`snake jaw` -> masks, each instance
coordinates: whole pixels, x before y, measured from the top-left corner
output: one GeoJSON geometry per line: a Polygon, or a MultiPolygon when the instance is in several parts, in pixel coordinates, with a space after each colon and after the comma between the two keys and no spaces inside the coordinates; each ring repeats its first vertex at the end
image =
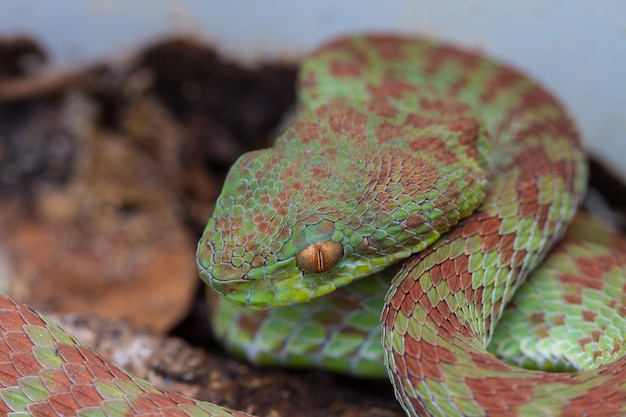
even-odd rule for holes
{"type": "Polygon", "coordinates": [[[302,250],[295,249],[303,246],[306,240],[292,247],[295,254],[284,259],[274,260],[259,256],[256,266],[245,263],[237,266],[223,250],[215,250],[212,239],[214,232],[210,229],[199,242],[197,259],[201,278],[220,295],[237,304],[257,308],[265,308],[283,306],[306,302],[329,293],[358,279],[379,271],[396,262],[403,259],[433,243],[439,236],[438,232],[432,231],[410,246],[397,245],[390,253],[379,252],[371,243],[377,241],[373,237],[361,239],[353,247],[347,240],[339,252],[337,248],[342,244],[322,239],[323,243],[329,244],[336,254],[341,253],[341,259],[327,269],[318,271],[303,269],[298,257],[304,251],[313,248],[313,252],[322,251],[314,244],[307,246],[302,250]]]}
{"type": "Polygon", "coordinates": [[[283,262],[281,266],[255,268],[238,278],[222,277],[215,274],[213,267],[200,269],[200,275],[203,280],[220,295],[237,304],[257,308],[264,308],[282,306],[305,302],[317,297],[328,294],[337,288],[353,281],[354,277],[350,274],[336,274],[329,279],[328,274],[310,274],[302,273],[295,265],[295,258],[283,262]],[[281,273],[270,274],[267,272],[275,272],[279,269],[281,273]]]}
{"type": "Polygon", "coordinates": [[[389,259],[378,262],[367,261],[361,256],[356,254],[341,261],[330,270],[319,273],[307,273],[298,267],[296,256],[274,262],[270,264],[251,268],[242,266],[238,268],[227,262],[211,263],[206,260],[216,258],[211,255],[210,247],[201,243],[198,250],[198,264],[202,280],[206,283],[216,292],[225,298],[237,304],[258,308],[265,308],[290,305],[309,301],[317,297],[333,292],[338,288],[346,285],[363,276],[368,275],[374,270],[378,270],[388,263],[389,259]]]}

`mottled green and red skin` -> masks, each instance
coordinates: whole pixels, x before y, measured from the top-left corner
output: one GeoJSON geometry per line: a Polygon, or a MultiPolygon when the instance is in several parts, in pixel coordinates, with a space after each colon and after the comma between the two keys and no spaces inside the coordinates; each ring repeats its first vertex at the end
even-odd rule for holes
{"type": "Polygon", "coordinates": [[[54,417],[77,415],[83,417],[161,416],[184,417],[243,417],[249,414],[225,409],[212,404],[187,398],[181,395],[160,390],[143,380],[129,375],[82,345],[61,329],[30,308],[16,302],[4,295],[0,295],[0,325],[2,337],[0,341],[0,414],[13,416],[54,417]]]}
{"type": "MultiPolygon", "coordinates": [[[[564,242],[526,284],[521,285],[563,235],[585,190],[586,164],[576,129],[557,101],[537,84],[513,70],[475,54],[423,40],[380,36],[338,38],[315,52],[302,64],[298,116],[272,149],[245,154],[234,166],[197,249],[201,275],[219,294],[242,305],[269,307],[308,301],[381,270],[400,259],[409,258],[396,275],[386,296],[382,317],[382,331],[385,359],[398,398],[409,415],[624,415],[626,411],[626,360],[623,356],[623,324],[609,325],[607,316],[623,317],[626,262],[622,254],[592,243],[564,242]],[[564,313],[576,316],[575,325],[596,324],[587,337],[569,340],[582,351],[572,366],[588,365],[593,369],[563,373],[549,373],[513,367],[486,352],[492,336],[500,340],[496,326],[518,287],[522,286],[510,312],[535,326],[517,333],[544,339],[569,320],[564,313]],[[294,257],[311,243],[330,240],[341,244],[345,257],[328,272],[301,273],[294,257]],[[545,291],[550,275],[558,292],[545,291]],[[532,309],[546,293],[545,309],[532,309]]],[[[88,417],[134,415],[244,415],[159,390],[105,362],[32,311],[4,297],[0,299],[0,411],[40,416],[76,414],[88,417]]],[[[352,335],[372,336],[360,326],[366,321],[344,312],[329,316],[318,310],[321,322],[353,318],[348,328],[352,335]]],[[[263,326],[245,315],[241,331],[248,339],[263,326]]],[[[511,347],[495,343],[494,351],[505,354],[511,347]]],[[[348,296],[347,305],[360,306],[348,296]]],[[[534,367],[547,367],[539,359],[534,367]]],[[[528,364],[522,354],[516,360],[528,364]]],[[[372,295],[361,286],[361,294],[372,295]]]]}
{"type": "Polygon", "coordinates": [[[419,252],[447,231],[443,238],[408,261],[394,280],[383,313],[383,339],[388,367],[398,396],[408,413],[437,415],[558,414],[572,406],[577,412],[606,410],[609,414],[625,406],[626,396],[602,386],[608,384],[603,374],[623,367],[622,361],[578,374],[549,374],[515,369],[486,353],[486,347],[507,303],[526,278],[561,237],[586,189],[586,166],[577,130],[556,99],[539,85],[510,68],[459,49],[417,40],[375,36],[338,39],[317,51],[302,65],[299,116],[272,149],[244,157],[232,170],[216,210],[199,244],[198,257],[202,276],[219,293],[238,303],[255,306],[273,306],[305,301],[373,272],[410,252],[419,252]],[[346,256],[335,268],[321,274],[300,273],[292,257],[309,245],[326,239],[342,243],[346,256]],[[254,261],[233,263],[232,252],[254,252],[254,261]],[[599,402],[597,389],[608,393],[599,402]],[[426,210],[436,210],[437,216],[425,215],[426,210]],[[487,178],[490,183],[486,195],[483,187],[487,178]]]}

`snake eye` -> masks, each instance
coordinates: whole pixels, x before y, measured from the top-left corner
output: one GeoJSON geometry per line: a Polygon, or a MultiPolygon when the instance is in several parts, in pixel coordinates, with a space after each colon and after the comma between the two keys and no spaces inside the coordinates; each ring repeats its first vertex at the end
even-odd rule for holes
{"type": "Polygon", "coordinates": [[[340,243],[333,241],[324,241],[311,244],[296,255],[296,264],[303,272],[310,273],[320,273],[328,271],[338,263],[343,258],[343,248],[340,243]]]}

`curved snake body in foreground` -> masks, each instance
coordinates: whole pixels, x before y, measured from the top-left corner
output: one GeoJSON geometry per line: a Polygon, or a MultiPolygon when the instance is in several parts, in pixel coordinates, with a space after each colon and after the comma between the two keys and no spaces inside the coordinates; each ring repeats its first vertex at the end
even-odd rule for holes
{"type": "MultiPolygon", "coordinates": [[[[526,284],[521,285],[563,235],[585,190],[586,168],[575,127],[555,99],[535,83],[511,69],[473,54],[421,40],[368,36],[339,39],[317,50],[302,66],[298,116],[272,149],[245,154],[233,168],[197,249],[201,275],[219,294],[243,305],[265,307],[307,302],[363,277],[378,273],[397,261],[408,258],[393,280],[381,315],[385,360],[399,400],[409,415],[622,415],[626,406],[626,360],[623,356],[624,264],[622,256],[594,243],[563,242],[526,284]],[[590,369],[573,372],[549,373],[518,368],[488,354],[485,346],[494,337],[494,351],[515,361],[540,368],[590,369]],[[522,340],[521,347],[513,347],[497,325],[504,313],[511,336],[522,340]],[[547,357],[538,359],[527,356],[529,344],[547,357]],[[574,334],[579,328],[590,331],[584,338],[574,334]],[[531,330],[520,330],[523,321],[531,322],[531,330]],[[551,342],[565,332],[566,342],[551,342]],[[511,308],[504,311],[516,292],[511,308]]],[[[76,414],[84,416],[151,415],[233,415],[215,406],[159,391],[107,364],[26,308],[4,298],[1,304],[4,343],[0,343],[0,412],[16,411],[15,416],[76,414]]]]}

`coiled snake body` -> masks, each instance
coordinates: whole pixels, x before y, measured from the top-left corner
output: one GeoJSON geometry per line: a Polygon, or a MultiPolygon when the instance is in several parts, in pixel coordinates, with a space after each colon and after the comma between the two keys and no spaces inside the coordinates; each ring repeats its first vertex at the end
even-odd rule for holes
{"type": "MultiPolygon", "coordinates": [[[[213,314],[217,331],[232,349],[255,360],[306,366],[316,363],[348,372],[376,375],[383,354],[399,400],[409,415],[622,415],[626,406],[626,360],[623,356],[625,267],[622,256],[609,246],[567,239],[543,262],[548,251],[561,239],[585,191],[586,165],[576,129],[557,101],[537,84],[511,69],[474,54],[422,40],[380,36],[360,36],[338,39],[317,50],[304,62],[300,78],[298,115],[273,148],[244,155],[232,169],[197,250],[201,277],[220,295],[239,304],[256,307],[284,307],[257,315],[226,302],[213,314]],[[361,313],[361,308],[382,309],[382,326],[368,330],[372,314],[361,313]],[[384,279],[395,273],[384,301],[384,279]],[[355,301],[355,294],[366,295],[367,302],[355,301]],[[488,353],[488,348],[509,362],[504,362],[488,353]],[[517,368],[511,362],[539,370],[517,368]]],[[[0,412],[16,411],[18,415],[65,415],[57,410],[88,416],[147,415],[238,415],[213,405],[162,392],[100,360],[30,310],[5,297],[1,305],[4,342],[0,348],[0,412]]],[[[580,220],[575,230],[591,241],[589,229],[580,220]]]]}

